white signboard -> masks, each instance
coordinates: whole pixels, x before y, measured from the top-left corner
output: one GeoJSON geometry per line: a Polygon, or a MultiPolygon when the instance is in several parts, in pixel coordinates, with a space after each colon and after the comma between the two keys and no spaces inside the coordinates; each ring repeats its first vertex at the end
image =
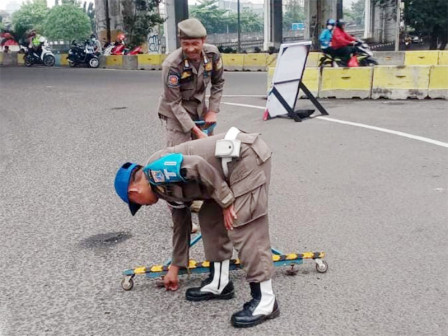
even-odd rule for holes
{"type": "Polygon", "coordinates": [[[307,58],[311,44],[311,41],[306,41],[288,44],[282,44],[280,48],[277,60],[277,64],[274,73],[272,83],[272,88],[268,95],[266,107],[266,112],[270,118],[291,113],[288,112],[295,110],[294,109],[299,90],[299,85],[303,75],[307,58]]]}

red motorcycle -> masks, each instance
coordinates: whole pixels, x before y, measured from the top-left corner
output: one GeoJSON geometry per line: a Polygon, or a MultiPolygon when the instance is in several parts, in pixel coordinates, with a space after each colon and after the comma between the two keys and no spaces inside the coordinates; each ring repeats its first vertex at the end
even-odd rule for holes
{"type": "Polygon", "coordinates": [[[112,55],[132,55],[143,54],[142,49],[139,45],[131,50],[128,48],[126,48],[124,41],[126,37],[123,33],[121,33],[117,35],[117,37],[116,42],[105,47],[103,54],[103,55],[107,56],[112,55]]]}

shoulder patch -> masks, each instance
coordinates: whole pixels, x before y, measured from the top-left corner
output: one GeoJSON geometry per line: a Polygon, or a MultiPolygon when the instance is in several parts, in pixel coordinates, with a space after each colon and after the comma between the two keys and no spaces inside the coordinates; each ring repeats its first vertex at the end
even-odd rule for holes
{"type": "Polygon", "coordinates": [[[216,70],[220,70],[222,67],[223,66],[222,59],[220,56],[219,59],[215,64],[215,68],[216,70]]]}
{"type": "Polygon", "coordinates": [[[167,86],[170,87],[174,88],[175,87],[179,87],[180,83],[179,85],[180,76],[178,74],[170,73],[167,80],[167,86]]]}

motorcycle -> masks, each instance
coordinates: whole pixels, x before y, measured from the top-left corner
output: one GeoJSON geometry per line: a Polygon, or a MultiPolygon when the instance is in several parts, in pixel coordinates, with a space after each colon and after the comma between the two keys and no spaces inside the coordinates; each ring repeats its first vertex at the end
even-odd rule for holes
{"type": "Polygon", "coordinates": [[[140,46],[136,47],[131,50],[127,48],[126,47],[124,43],[115,43],[107,46],[104,50],[103,55],[107,56],[112,55],[132,55],[143,54],[142,49],[140,46]]]}
{"type": "Polygon", "coordinates": [[[89,67],[94,68],[99,68],[99,59],[94,52],[94,47],[87,41],[82,45],[77,44],[75,40],[73,40],[67,56],[68,63],[70,67],[74,67],[80,64],[85,64],[89,67]]]}
{"type": "MultiPolygon", "coordinates": [[[[363,42],[365,41],[357,40],[354,46],[354,50],[350,58],[356,56],[359,66],[367,66],[378,65],[378,63],[373,57],[373,53],[370,49],[367,43],[363,42]]],[[[329,66],[334,67],[347,67],[348,65],[338,56],[328,54],[324,53],[319,62],[319,67],[329,66]]]]}
{"type": "Polygon", "coordinates": [[[46,66],[55,66],[55,57],[49,47],[47,43],[43,43],[41,47],[41,51],[40,55],[33,49],[29,50],[27,46],[22,45],[21,52],[25,53],[24,62],[25,66],[30,67],[35,64],[42,64],[46,66]]]}

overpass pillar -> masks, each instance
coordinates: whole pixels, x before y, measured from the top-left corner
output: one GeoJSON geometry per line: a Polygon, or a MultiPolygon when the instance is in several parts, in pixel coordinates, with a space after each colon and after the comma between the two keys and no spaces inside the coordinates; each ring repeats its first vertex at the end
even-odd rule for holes
{"type": "Polygon", "coordinates": [[[264,42],[263,49],[267,50],[271,47],[278,49],[283,39],[282,33],[283,23],[282,4],[282,0],[265,0],[264,5],[264,42]]]}
{"type": "Polygon", "coordinates": [[[372,34],[373,28],[372,24],[373,22],[373,15],[372,4],[371,0],[365,0],[365,24],[364,35],[364,39],[368,39],[372,38],[372,34]]]}
{"type": "Polygon", "coordinates": [[[166,19],[164,23],[164,29],[166,41],[166,53],[170,53],[180,47],[179,41],[177,37],[177,26],[178,22],[188,18],[188,0],[165,0],[166,19]]]}
{"type": "Polygon", "coordinates": [[[331,18],[337,19],[342,17],[342,0],[305,0],[305,10],[306,22],[304,36],[306,40],[311,40],[313,43],[314,49],[319,49],[319,36],[322,30],[326,25],[326,21],[331,18]]]}

